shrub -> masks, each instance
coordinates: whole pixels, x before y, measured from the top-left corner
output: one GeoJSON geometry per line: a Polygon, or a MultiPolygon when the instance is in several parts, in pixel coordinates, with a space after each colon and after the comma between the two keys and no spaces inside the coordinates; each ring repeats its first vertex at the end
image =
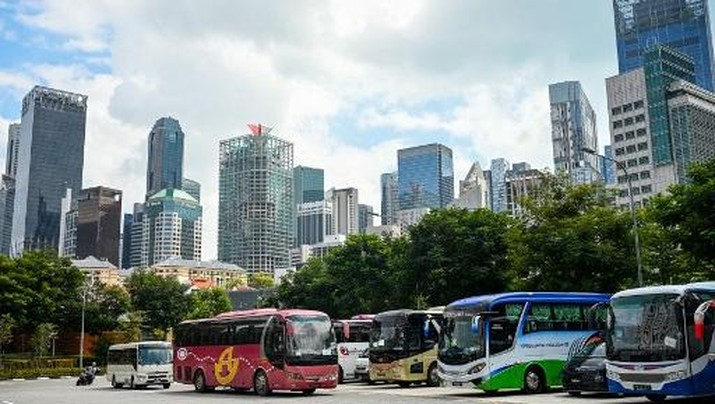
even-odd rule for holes
{"type": "Polygon", "coordinates": [[[80,374],[80,370],[76,368],[31,368],[27,369],[16,369],[12,370],[6,369],[0,371],[0,380],[20,378],[25,379],[34,379],[40,377],[58,378],[62,376],[77,376],[80,374]]]}

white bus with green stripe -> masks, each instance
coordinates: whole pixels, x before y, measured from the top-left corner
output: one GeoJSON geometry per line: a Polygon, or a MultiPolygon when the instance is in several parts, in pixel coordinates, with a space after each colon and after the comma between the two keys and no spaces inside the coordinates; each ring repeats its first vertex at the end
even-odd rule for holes
{"type": "Polygon", "coordinates": [[[439,340],[438,361],[438,375],[443,381],[456,385],[470,384],[489,393],[504,389],[521,389],[528,393],[537,393],[561,384],[561,373],[566,360],[580,349],[598,333],[594,321],[589,321],[595,305],[608,302],[610,295],[594,293],[566,292],[515,292],[466,298],[454,302],[447,306],[444,312],[444,322],[439,340]]]}

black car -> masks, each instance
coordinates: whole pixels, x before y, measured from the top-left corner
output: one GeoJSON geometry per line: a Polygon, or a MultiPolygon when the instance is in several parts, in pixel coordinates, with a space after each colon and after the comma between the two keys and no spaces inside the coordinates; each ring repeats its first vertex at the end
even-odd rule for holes
{"type": "Polygon", "coordinates": [[[605,342],[600,338],[588,344],[570,359],[567,361],[562,374],[562,382],[564,390],[571,395],[578,395],[582,392],[586,391],[593,392],[608,392],[605,364],[606,354],[605,342]]]}

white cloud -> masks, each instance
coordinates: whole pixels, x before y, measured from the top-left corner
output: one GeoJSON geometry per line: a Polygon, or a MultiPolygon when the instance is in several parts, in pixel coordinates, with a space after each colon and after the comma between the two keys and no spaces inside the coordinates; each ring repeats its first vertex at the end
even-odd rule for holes
{"type": "MultiPolygon", "coordinates": [[[[526,160],[538,167],[548,164],[550,157],[547,86],[549,82],[586,77],[587,89],[600,87],[610,65],[602,59],[612,46],[611,26],[601,27],[609,6],[569,2],[499,2],[406,0],[346,2],[337,0],[288,2],[267,0],[245,1],[217,0],[207,3],[184,1],[92,1],[72,2],[49,0],[21,7],[18,21],[38,29],[37,38],[49,33],[59,35],[64,47],[90,53],[84,65],[31,67],[26,75],[0,71],[0,87],[28,89],[35,80],[89,95],[85,184],[115,186],[125,191],[125,211],[144,196],[147,134],[156,119],[167,114],[178,118],[186,134],[185,175],[201,182],[205,215],[204,256],[211,259],[216,254],[218,140],[246,133],[245,123],[258,122],[276,126],[275,133],[295,143],[295,163],[325,168],[327,186],[359,188],[361,202],[379,207],[379,173],[395,169],[397,148],[413,145],[410,132],[435,130],[448,135],[455,144],[455,178],[461,178],[475,158],[488,165],[488,159],[504,156],[513,161],[526,160]],[[336,132],[330,124],[339,117],[352,121],[338,127],[380,128],[396,135],[369,143],[353,140],[354,133],[336,132]],[[583,52],[584,43],[566,28],[599,44],[592,53],[583,52]],[[94,74],[90,70],[96,63],[111,66],[111,73],[94,74]],[[573,16],[563,19],[568,12],[590,15],[589,24],[573,16]],[[440,105],[437,109],[423,108],[426,102],[440,105]]],[[[593,102],[603,105],[603,93],[589,94],[593,102]]]]}

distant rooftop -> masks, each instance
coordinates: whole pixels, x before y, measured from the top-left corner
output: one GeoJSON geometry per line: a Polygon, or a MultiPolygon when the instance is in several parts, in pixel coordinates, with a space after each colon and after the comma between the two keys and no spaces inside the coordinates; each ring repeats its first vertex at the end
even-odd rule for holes
{"type": "Polygon", "coordinates": [[[152,200],[164,198],[169,198],[185,200],[192,202],[199,203],[196,199],[186,192],[182,190],[176,189],[166,188],[161,190],[148,198],[152,200]]]}
{"type": "Polygon", "coordinates": [[[117,269],[117,267],[108,261],[104,260],[100,260],[93,256],[86,257],[88,258],[77,260],[71,260],[74,266],[80,269],[117,269]]]}
{"type": "Polygon", "coordinates": [[[206,261],[187,260],[179,257],[174,257],[155,264],[152,267],[181,267],[201,269],[217,269],[230,270],[245,271],[245,269],[233,264],[221,262],[216,260],[206,261]]]}

